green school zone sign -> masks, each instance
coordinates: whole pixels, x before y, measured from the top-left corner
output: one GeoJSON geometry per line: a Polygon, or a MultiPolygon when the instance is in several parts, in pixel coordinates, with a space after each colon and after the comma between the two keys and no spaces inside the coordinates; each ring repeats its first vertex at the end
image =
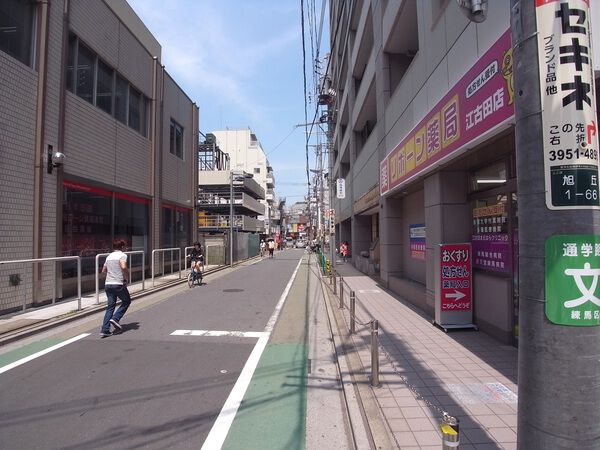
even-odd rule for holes
{"type": "Polygon", "coordinates": [[[600,326],[600,291],[598,280],[600,276],[600,235],[557,235],[547,239],[545,243],[545,293],[546,297],[545,312],[547,319],[556,324],[574,326],[600,326]]]}

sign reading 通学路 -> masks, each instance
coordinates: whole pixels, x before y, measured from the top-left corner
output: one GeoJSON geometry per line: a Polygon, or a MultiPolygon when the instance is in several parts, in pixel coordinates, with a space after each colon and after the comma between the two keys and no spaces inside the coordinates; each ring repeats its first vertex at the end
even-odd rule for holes
{"type": "Polygon", "coordinates": [[[600,208],[598,157],[598,146],[591,39],[589,0],[536,0],[537,35],[543,135],[546,205],[551,210],[600,208]]]}
{"type": "Polygon", "coordinates": [[[598,279],[600,275],[600,235],[556,235],[547,239],[545,245],[545,294],[546,298],[545,313],[549,321],[560,325],[583,326],[595,326],[600,325],[600,299],[597,295],[598,291],[598,279]]]}

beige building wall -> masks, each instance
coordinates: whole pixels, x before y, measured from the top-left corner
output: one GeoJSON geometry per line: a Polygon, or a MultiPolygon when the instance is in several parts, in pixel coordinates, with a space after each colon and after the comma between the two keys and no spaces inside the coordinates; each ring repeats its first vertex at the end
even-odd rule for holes
{"type": "MultiPolygon", "coordinates": [[[[150,199],[150,244],[153,249],[159,245],[160,227],[160,205],[163,200],[193,210],[197,184],[197,162],[198,108],[159,65],[161,47],[124,0],[97,0],[75,1],[37,2],[36,58],[31,67],[0,51],[0,180],[0,202],[4,208],[0,220],[0,261],[62,256],[62,182],[68,179],[150,199]],[[147,138],[64,88],[66,57],[62,51],[70,30],[95,53],[149,99],[149,130],[147,138]],[[169,158],[169,119],[172,115],[185,128],[183,160],[174,161],[169,158]],[[46,171],[48,146],[67,155],[63,167],[50,174],[46,171]],[[66,4],[69,29],[64,28],[63,14],[66,4]],[[159,105],[164,99],[165,113],[161,120],[159,105]]],[[[0,265],[0,311],[17,310],[21,305],[50,301],[55,293],[60,297],[60,288],[54,281],[62,275],[51,263],[45,263],[39,273],[30,265],[0,265]],[[17,275],[21,281],[14,287],[10,282],[10,275],[17,275]]]]}

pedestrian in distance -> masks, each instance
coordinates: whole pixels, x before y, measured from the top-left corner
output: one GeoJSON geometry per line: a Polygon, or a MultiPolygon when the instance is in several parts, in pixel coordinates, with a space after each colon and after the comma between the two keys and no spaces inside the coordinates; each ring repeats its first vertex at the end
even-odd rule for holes
{"type": "Polygon", "coordinates": [[[266,252],[267,243],[263,240],[261,240],[260,245],[260,254],[261,258],[265,256],[266,252]]]}
{"type": "Polygon", "coordinates": [[[127,285],[127,281],[129,277],[129,270],[127,266],[127,255],[123,252],[126,248],[126,242],[121,239],[117,239],[113,244],[113,251],[107,256],[101,273],[106,273],[105,287],[105,291],[107,298],[107,306],[100,334],[101,338],[109,337],[114,333],[121,332],[123,328],[120,321],[131,304],[131,300],[127,285]],[[122,300],[119,307],[115,313],[117,299],[122,300]],[[114,329],[112,333],[110,329],[111,324],[114,329]]]}
{"type": "Polygon", "coordinates": [[[269,240],[268,244],[269,258],[273,258],[273,254],[275,249],[275,243],[273,240],[269,240]]]}
{"type": "Polygon", "coordinates": [[[346,262],[349,252],[349,245],[347,241],[343,241],[341,245],[340,246],[340,252],[342,256],[343,262],[346,262]]]}

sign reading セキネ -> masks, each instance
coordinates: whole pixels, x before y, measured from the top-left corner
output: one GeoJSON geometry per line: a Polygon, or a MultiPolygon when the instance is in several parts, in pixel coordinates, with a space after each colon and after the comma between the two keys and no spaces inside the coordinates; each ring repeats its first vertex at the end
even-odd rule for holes
{"type": "Polygon", "coordinates": [[[510,121],[514,116],[514,95],[512,73],[512,51],[510,30],[507,30],[499,39],[457,83],[380,163],[380,194],[384,195],[433,167],[438,163],[453,157],[466,150],[468,144],[510,121]]]}
{"type": "Polygon", "coordinates": [[[555,324],[577,326],[595,326],[600,325],[600,292],[598,280],[600,276],[600,235],[557,235],[547,239],[545,245],[545,294],[546,298],[545,311],[546,317],[555,324]]]}
{"type": "Polygon", "coordinates": [[[472,264],[471,245],[468,243],[461,243],[457,244],[440,244],[440,279],[441,287],[440,291],[441,311],[467,311],[472,309],[472,264]]]}
{"type": "Polygon", "coordinates": [[[537,37],[543,135],[546,205],[550,209],[600,209],[598,136],[594,83],[595,81],[592,58],[589,0],[536,0],[537,37]]]}

